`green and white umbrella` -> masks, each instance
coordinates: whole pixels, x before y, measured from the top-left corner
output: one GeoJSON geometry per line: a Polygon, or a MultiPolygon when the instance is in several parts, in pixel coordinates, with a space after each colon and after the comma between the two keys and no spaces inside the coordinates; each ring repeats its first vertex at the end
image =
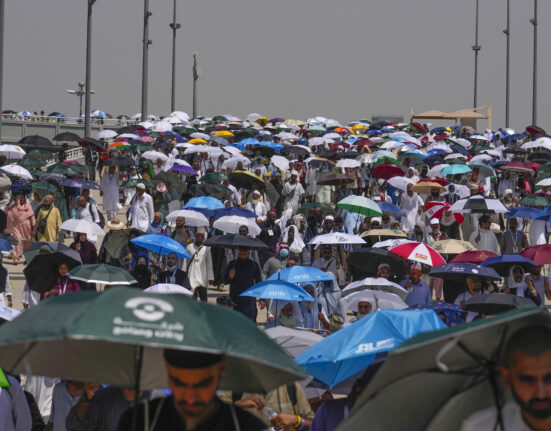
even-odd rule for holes
{"type": "Polygon", "coordinates": [[[132,275],[123,268],[113,266],[105,264],[83,264],[85,265],[80,265],[72,269],[69,273],[69,278],[90,283],[98,283],[108,285],[129,285],[137,283],[132,275]]]}
{"type": "Polygon", "coordinates": [[[337,202],[337,207],[341,208],[353,213],[358,213],[367,216],[382,216],[382,212],[380,208],[374,201],[363,196],[351,195],[337,202]]]}
{"type": "Polygon", "coordinates": [[[225,355],[229,366],[219,388],[241,392],[264,393],[289,382],[305,378],[304,372],[292,359],[251,321],[235,311],[219,306],[198,302],[184,295],[144,293],[137,288],[116,287],[101,293],[86,291],[52,297],[27,310],[11,322],[6,323],[0,327],[0,366],[8,373],[57,377],[73,380],[105,383],[121,387],[147,389],[168,387],[163,355],[164,348],[225,355]]]}

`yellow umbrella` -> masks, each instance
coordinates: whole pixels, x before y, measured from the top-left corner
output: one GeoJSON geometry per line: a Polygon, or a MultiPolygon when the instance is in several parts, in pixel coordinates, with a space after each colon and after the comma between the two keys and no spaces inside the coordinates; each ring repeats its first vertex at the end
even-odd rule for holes
{"type": "Polygon", "coordinates": [[[225,137],[234,137],[234,135],[232,132],[225,130],[221,130],[223,131],[219,131],[215,133],[214,132],[214,136],[225,137]]]}
{"type": "Polygon", "coordinates": [[[362,124],[358,124],[351,127],[351,129],[355,132],[361,131],[365,131],[367,128],[367,126],[362,124]]]}
{"type": "Polygon", "coordinates": [[[449,254],[459,254],[466,251],[473,251],[478,249],[469,242],[453,239],[447,239],[434,242],[429,246],[440,253],[449,254]]]}
{"type": "Polygon", "coordinates": [[[255,121],[262,126],[264,126],[271,120],[268,118],[263,116],[263,117],[260,118],[255,121]]]}
{"type": "Polygon", "coordinates": [[[438,183],[434,182],[420,182],[413,186],[413,191],[419,193],[426,194],[430,194],[432,188],[438,188],[440,193],[446,189],[443,186],[438,183]]]}
{"type": "Polygon", "coordinates": [[[187,142],[190,144],[207,144],[207,141],[203,139],[199,138],[194,138],[187,142]]]}

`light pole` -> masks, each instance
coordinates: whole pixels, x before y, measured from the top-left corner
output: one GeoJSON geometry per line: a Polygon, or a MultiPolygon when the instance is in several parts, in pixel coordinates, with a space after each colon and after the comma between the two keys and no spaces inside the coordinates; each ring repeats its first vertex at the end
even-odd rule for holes
{"type": "Polygon", "coordinates": [[[193,56],[194,57],[193,70],[193,98],[192,117],[195,118],[197,117],[197,81],[200,75],[200,71],[197,64],[197,52],[195,52],[193,56]]]}
{"type": "MultiPolygon", "coordinates": [[[[74,95],[77,95],[79,98],[79,118],[82,117],[82,109],[83,111],[82,105],[83,97],[85,94],[85,87],[86,87],[85,83],[79,81],[78,86],[78,90],[67,90],[67,93],[74,95]]],[[[95,94],[95,90],[90,90],[90,94],[95,94]]]]}
{"type": "Polygon", "coordinates": [[[91,48],[92,26],[92,14],[93,6],[96,0],[88,0],[87,17],[87,30],[86,53],[86,65],[85,88],[85,133],[85,137],[90,137],[90,112],[91,108],[90,104],[91,86],[91,48]]]}
{"type": "Polygon", "coordinates": [[[147,117],[147,110],[148,88],[148,52],[149,46],[152,42],[149,38],[149,19],[152,14],[149,10],[149,0],[144,0],[144,15],[143,38],[143,52],[142,75],[142,90],[141,113],[141,122],[146,121],[147,117]]]}
{"type": "Polygon", "coordinates": [[[533,26],[533,85],[532,108],[532,124],[535,125],[537,124],[537,24],[538,26],[537,17],[537,7],[538,1],[534,0],[534,17],[529,21],[533,26]]]}
{"type": "Polygon", "coordinates": [[[3,87],[3,67],[4,45],[4,26],[5,4],[5,0],[0,0],[0,145],[2,142],[2,125],[3,117],[2,113],[3,99],[2,101],[3,93],[2,91],[3,87]]]}
{"type": "Polygon", "coordinates": [[[472,46],[472,51],[473,49],[475,55],[474,76],[474,89],[473,108],[477,108],[477,88],[478,66],[478,54],[481,48],[478,42],[478,34],[479,24],[478,26],[479,18],[479,0],[476,0],[476,4],[475,27],[475,45],[472,46]]]}
{"type": "Polygon", "coordinates": [[[508,128],[509,126],[510,92],[509,93],[510,83],[510,0],[507,0],[507,6],[506,29],[502,31],[506,36],[506,62],[505,97],[505,127],[508,128]]]}
{"type": "Polygon", "coordinates": [[[173,0],[173,22],[169,24],[169,25],[172,30],[173,34],[172,57],[172,72],[171,95],[171,112],[175,112],[175,96],[176,74],[176,36],[177,30],[181,28],[180,24],[176,22],[176,8],[177,0],[173,0]]]}

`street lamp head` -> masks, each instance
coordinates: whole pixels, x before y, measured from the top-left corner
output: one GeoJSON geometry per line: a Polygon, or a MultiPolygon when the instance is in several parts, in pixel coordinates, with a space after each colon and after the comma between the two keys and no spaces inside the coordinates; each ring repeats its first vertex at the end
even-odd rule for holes
{"type": "Polygon", "coordinates": [[[67,90],[66,89],[67,93],[72,94],[76,94],[78,93],[74,90],[67,90]]]}

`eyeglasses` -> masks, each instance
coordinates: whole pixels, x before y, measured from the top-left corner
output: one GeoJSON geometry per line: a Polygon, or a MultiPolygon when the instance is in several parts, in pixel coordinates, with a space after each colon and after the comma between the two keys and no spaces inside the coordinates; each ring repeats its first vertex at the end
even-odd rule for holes
{"type": "Polygon", "coordinates": [[[367,309],[372,308],[368,305],[358,305],[358,309],[367,309]]]}

